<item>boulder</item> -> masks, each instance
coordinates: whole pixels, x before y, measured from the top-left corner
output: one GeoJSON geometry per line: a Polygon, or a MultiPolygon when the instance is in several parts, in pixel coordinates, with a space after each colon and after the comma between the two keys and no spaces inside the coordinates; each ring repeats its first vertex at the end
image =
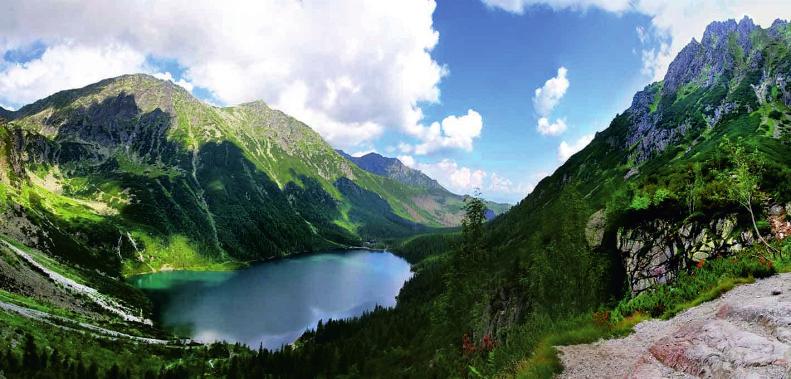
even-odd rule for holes
{"type": "Polygon", "coordinates": [[[729,377],[744,377],[749,374],[769,378],[790,368],[787,358],[791,352],[791,347],[775,339],[736,327],[733,323],[719,319],[711,320],[691,322],[670,336],[660,339],[649,348],[650,353],[661,363],[671,368],[694,376],[722,378],[729,377]]]}
{"type": "Polygon", "coordinates": [[[591,215],[586,225],[585,234],[586,240],[590,248],[596,248],[600,246],[603,240],[606,223],[606,218],[605,209],[601,209],[591,215]]]}

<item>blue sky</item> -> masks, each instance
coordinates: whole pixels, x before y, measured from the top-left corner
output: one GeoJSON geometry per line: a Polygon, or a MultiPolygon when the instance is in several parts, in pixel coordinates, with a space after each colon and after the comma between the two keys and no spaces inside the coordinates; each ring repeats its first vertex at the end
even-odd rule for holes
{"type": "Polygon", "coordinates": [[[455,192],[468,193],[477,187],[490,199],[515,202],[523,198],[537,181],[554,170],[627,107],[634,92],[662,77],[674,55],[693,37],[699,39],[709,21],[750,16],[766,27],[779,15],[791,15],[791,2],[784,0],[414,0],[383,1],[351,0],[267,0],[255,1],[169,0],[150,5],[144,2],[111,3],[99,0],[72,2],[10,0],[0,14],[0,106],[13,109],[64,89],[75,88],[124,73],[145,72],[177,83],[212,105],[230,105],[261,99],[307,123],[334,146],[355,154],[371,151],[401,158],[403,162],[427,173],[455,192]]]}
{"type": "MultiPolygon", "coordinates": [[[[616,113],[624,111],[635,91],[651,81],[651,77],[641,72],[643,66],[640,52],[643,48],[636,31],[637,26],[650,27],[650,18],[635,14],[618,15],[594,9],[583,12],[567,10],[555,11],[547,7],[537,7],[519,16],[497,9],[492,9],[477,1],[440,1],[434,16],[435,27],[440,34],[440,41],[433,54],[437,61],[448,66],[450,74],[441,82],[442,102],[424,108],[428,119],[439,120],[449,114],[461,114],[471,107],[482,115],[484,126],[472,152],[456,151],[443,153],[443,158],[453,159],[460,165],[492,172],[510,180],[515,188],[511,193],[492,193],[486,194],[502,200],[517,201],[536,181],[559,166],[558,147],[563,140],[570,143],[605,127],[616,113]],[[539,116],[532,102],[535,90],[556,75],[560,67],[566,67],[569,87],[552,112],[550,118],[565,118],[568,130],[556,136],[541,135],[536,127],[539,116]]],[[[384,152],[388,141],[384,139],[376,147],[384,152]]]]}

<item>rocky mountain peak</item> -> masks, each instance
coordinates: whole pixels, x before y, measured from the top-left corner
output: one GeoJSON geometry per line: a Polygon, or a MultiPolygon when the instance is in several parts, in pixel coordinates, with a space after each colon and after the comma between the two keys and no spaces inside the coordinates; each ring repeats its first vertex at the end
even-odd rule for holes
{"type": "Polygon", "coordinates": [[[257,100],[249,102],[241,104],[240,103],[240,107],[245,107],[253,109],[267,111],[272,110],[272,109],[267,103],[262,100],[257,100]]]}
{"type": "Polygon", "coordinates": [[[768,43],[785,43],[788,30],[787,22],[778,20],[773,23],[771,29],[763,29],[746,16],[739,20],[714,21],[708,25],[700,42],[693,38],[678,54],[671,63],[662,82],[652,84],[636,94],[628,111],[632,125],[624,141],[625,146],[635,146],[635,161],[642,162],[658,151],[662,151],[679,140],[692,129],[704,125],[714,126],[727,114],[736,112],[738,107],[748,107],[755,90],[750,88],[767,88],[773,84],[768,81],[779,80],[779,89],[783,91],[788,65],[771,62],[785,62],[782,52],[765,49],[768,43]],[[680,102],[694,94],[698,100],[693,102],[680,102]],[[766,72],[773,72],[774,78],[765,78],[766,72]]]}
{"type": "Polygon", "coordinates": [[[403,164],[399,159],[395,158],[385,157],[377,153],[372,152],[359,157],[354,157],[338,149],[338,153],[354,163],[364,170],[375,174],[388,177],[405,184],[416,186],[431,190],[435,190],[446,191],[440,184],[420,171],[409,167],[403,164]]]}
{"type": "Polygon", "coordinates": [[[173,104],[176,97],[193,102],[200,102],[185,89],[169,81],[156,78],[147,74],[129,74],[103,80],[79,89],[71,89],[62,91],[23,107],[14,113],[14,117],[23,117],[37,114],[48,109],[61,109],[65,107],[88,108],[95,105],[104,103],[114,98],[125,98],[133,101],[134,105],[141,112],[150,112],[156,109],[172,113],[173,104]]]}
{"type": "Polygon", "coordinates": [[[740,43],[749,42],[749,35],[758,27],[751,18],[745,15],[738,23],[733,19],[731,19],[724,21],[715,21],[709,24],[706,28],[703,36],[702,43],[707,46],[716,46],[727,45],[728,39],[731,33],[736,32],[740,43]]]}

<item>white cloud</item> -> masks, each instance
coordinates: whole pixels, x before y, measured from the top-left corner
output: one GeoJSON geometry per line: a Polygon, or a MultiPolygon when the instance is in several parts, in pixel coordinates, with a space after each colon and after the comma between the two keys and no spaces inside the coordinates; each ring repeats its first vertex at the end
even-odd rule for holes
{"type": "Polygon", "coordinates": [[[417,164],[416,163],[415,159],[411,156],[407,155],[401,155],[396,158],[408,167],[415,168],[413,167],[417,164]]]}
{"type": "Polygon", "coordinates": [[[484,180],[488,175],[485,171],[478,169],[474,169],[460,165],[455,161],[448,159],[444,159],[434,163],[413,163],[413,167],[425,173],[453,192],[465,194],[470,193],[475,189],[483,187],[484,180]]]}
{"type": "Polygon", "coordinates": [[[608,11],[621,12],[629,9],[629,0],[481,0],[487,5],[494,8],[498,8],[506,11],[518,14],[522,14],[526,8],[536,5],[542,5],[549,6],[554,9],[570,9],[585,10],[590,7],[597,7],[608,11]]]}
{"type": "Polygon", "coordinates": [[[465,115],[459,116],[452,115],[445,118],[440,122],[435,122],[428,126],[416,125],[407,129],[407,132],[421,141],[417,145],[399,144],[399,150],[403,153],[413,153],[417,155],[426,155],[444,149],[461,149],[467,151],[471,151],[473,147],[473,141],[480,136],[483,125],[483,119],[479,113],[470,108],[465,115]]]}
{"type": "Polygon", "coordinates": [[[745,15],[749,16],[758,24],[767,27],[777,18],[787,18],[791,11],[791,1],[778,0],[606,0],[481,0],[488,6],[521,15],[527,8],[537,5],[547,6],[557,10],[564,9],[583,10],[594,7],[619,14],[626,12],[634,12],[649,16],[651,20],[651,27],[643,30],[646,43],[649,39],[658,41],[657,47],[647,47],[643,53],[643,72],[653,80],[662,80],[671,61],[678,53],[693,37],[700,41],[706,26],[714,20],[740,19],[745,15]]]}
{"type": "Polygon", "coordinates": [[[64,89],[75,88],[109,77],[145,70],[145,55],[125,45],[111,44],[100,47],[89,47],[67,43],[50,46],[40,57],[25,63],[9,63],[0,73],[0,100],[18,105],[24,105],[64,89]]]}
{"type": "Polygon", "coordinates": [[[567,128],[567,126],[564,118],[557,119],[553,122],[550,122],[548,118],[542,117],[538,120],[537,129],[541,135],[558,135],[563,133],[567,128]]]}
{"type": "Polygon", "coordinates": [[[513,182],[509,179],[505,177],[502,177],[494,172],[490,177],[489,189],[495,192],[513,192],[513,182]]]}
{"type": "Polygon", "coordinates": [[[460,194],[468,194],[473,193],[475,189],[481,189],[485,198],[507,201],[518,201],[525,197],[534,187],[536,182],[546,175],[538,176],[534,175],[530,182],[515,183],[510,179],[495,172],[488,172],[484,170],[463,166],[450,159],[445,159],[432,163],[419,163],[414,157],[407,155],[402,155],[397,158],[407,166],[421,171],[437,181],[452,192],[460,194]]]}
{"type": "Polygon", "coordinates": [[[541,116],[548,116],[559,102],[560,100],[565,94],[570,84],[566,76],[568,70],[564,67],[560,67],[557,72],[556,76],[547,80],[542,87],[535,89],[533,100],[534,110],[541,116]]]}
{"type": "Polygon", "coordinates": [[[182,87],[188,91],[188,92],[192,92],[194,85],[187,81],[183,79],[175,80],[173,76],[170,72],[163,72],[153,74],[154,77],[164,80],[170,81],[182,87]]]}
{"type": "Polygon", "coordinates": [[[581,150],[590,143],[593,139],[595,135],[589,134],[581,137],[571,144],[565,141],[565,140],[561,142],[558,148],[558,161],[564,162],[570,157],[576,153],[581,150]]]}
{"type": "Polygon", "coordinates": [[[640,26],[636,26],[636,32],[641,43],[641,44],[645,44],[648,40],[649,36],[647,31],[646,31],[644,27],[640,26]]]}
{"type": "Polygon", "coordinates": [[[671,55],[670,50],[671,46],[666,42],[661,42],[658,47],[647,49],[643,49],[641,52],[643,65],[641,71],[643,75],[650,78],[655,81],[661,80],[667,70],[675,55],[671,55]]]}
{"type": "Polygon", "coordinates": [[[430,56],[440,36],[434,29],[432,15],[436,5],[433,0],[372,1],[360,0],[317,1],[281,0],[247,1],[179,0],[153,3],[144,1],[112,2],[93,0],[74,2],[19,1],[6,6],[0,16],[0,52],[42,41],[49,47],[40,64],[20,69],[23,75],[0,68],[5,83],[0,92],[7,97],[0,100],[12,103],[25,103],[65,88],[81,86],[105,77],[140,71],[156,73],[158,69],[144,67],[144,57],[151,56],[175,60],[186,69],[183,78],[194,86],[207,89],[220,103],[231,104],[260,99],[308,123],[334,144],[347,147],[363,144],[382,134],[385,128],[411,129],[423,119],[419,104],[439,102],[439,82],[448,71],[430,56]],[[50,59],[57,51],[63,59],[50,59]]]}

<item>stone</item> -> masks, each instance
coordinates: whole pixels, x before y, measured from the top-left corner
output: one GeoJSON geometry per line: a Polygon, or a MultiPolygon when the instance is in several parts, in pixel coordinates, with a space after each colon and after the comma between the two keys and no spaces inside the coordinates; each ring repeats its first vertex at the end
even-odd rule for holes
{"type": "Polygon", "coordinates": [[[786,357],[791,351],[788,345],[752,332],[738,328],[731,321],[717,320],[691,322],[672,335],[661,339],[649,348],[652,355],[663,364],[674,369],[691,375],[703,377],[741,377],[751,369],[758,367],[779,366],[783,368],[789,367],[786,357]]]}
{"type": "Polygon", "coordinates": [[[591,215],[586,225],[585,236],[589,247],[596,248],[600,246],[603,240],[606,224],[606,216],[605,209],[600,209],[591,215]]]}
{"type": "Polygon", "coordinates": [[[785,207],[781,205],[777,204],[773,205],[769,208],[769,214],[773,216],[778,216],[782,215],[786,213],[785,207]]]}

